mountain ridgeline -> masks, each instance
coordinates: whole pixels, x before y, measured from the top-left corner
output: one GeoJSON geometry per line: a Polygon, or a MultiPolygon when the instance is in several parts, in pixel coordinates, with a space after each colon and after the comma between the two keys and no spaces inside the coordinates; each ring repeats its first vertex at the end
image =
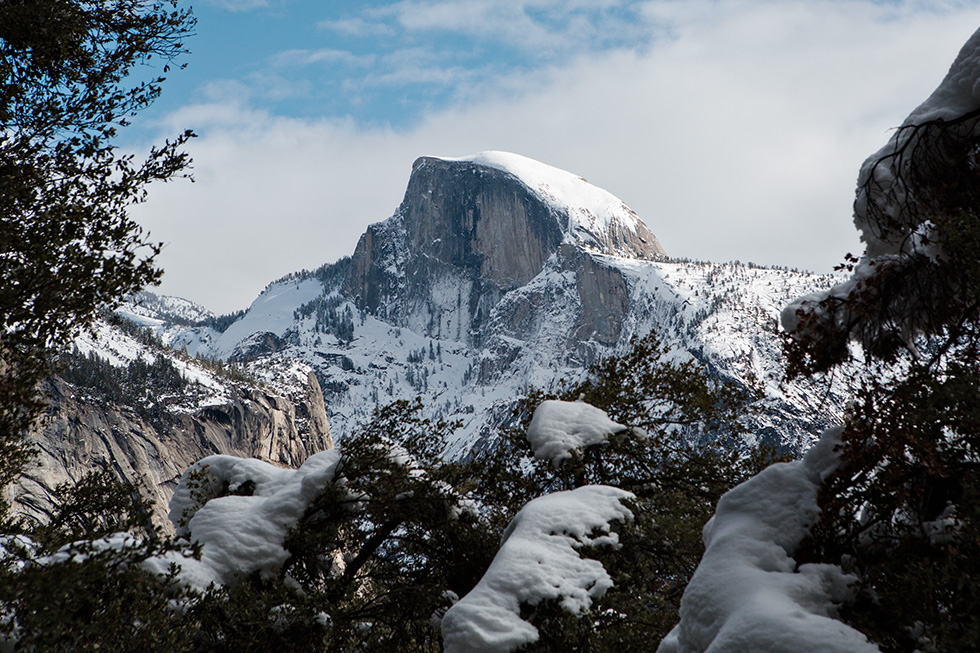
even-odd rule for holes
{"type": "Polygon", "coordinates": [[[838,419],[849,389],[807,380],[784,384],[776,317],[790,299],[831,286],[833,277],[734,263],[717,264],[670,260],[649,228],[620,200],[574,175],[513,154],[485,153],[463,159],[421,158],[415,163],[403,202],[388,220],[368,226],[351,257],[274,281],[242,313],[220,316],[182,299],[142,293],[118,312],[133,328],[100,324],[95,335],[83,337],[68,369],[49,385],[49,415],[34,435],[41,457],[10,496],[19,511],[43,519],[55,502],[55,486],[97,468],[140,483],[157,501],[156,522],[163,524],[175,477],[189,464],[211,452],[254,456],[293,467],[370,419],[375,407],[420,396],[427,417],[457,420],[462,424],[444,444],[444,455],[456,458],[495,444],[499,425],[509,419],[515,400],[531,387],[546,389],[581,379],[590,365],[605,356],[626,351],[632,339],[656,330],[674,361],[699,360],[714,374],[752,389],[758,397],[747,419],[746,447],[766,441],[793,453],[805,450],[822,428],[838,419]]]}
{"type": "Polygon", "coordinates": [[[759,390],[746,444],[763,439],[795,452],[805,449],[819,429],[836,420],[848,389],[817,386],[812,381],[784,384],[776,324],[780,309],[792,298],[830,286],[833,277],[734,263],[697,263],[669,259],[654,234],[620,199],[572,174],[517,155],[490,151],[462,159],[422,158],[415,161],[403,201],[390,218],[367,227],[350,258],[271,283],[240,318],[222,331],[205,326],[189,327],[163,321],[155,330],[169,346],[218,359],[259,361],[267,356],[300,359],[314,370],[323,389],[333,431],[339,439],[370,416],[374,406],[421,396],[429,416],[463,420],[463,425],[444,449],[448,456],[464,456],[475,447],[492,446],[496,426],[507,417],[514,399],[529,386],[547,388],[562,380],[575,381],[600,357],[625,351],[632,339],[656,329],[676,360],[700,359],[711,372],[759,390]]]}

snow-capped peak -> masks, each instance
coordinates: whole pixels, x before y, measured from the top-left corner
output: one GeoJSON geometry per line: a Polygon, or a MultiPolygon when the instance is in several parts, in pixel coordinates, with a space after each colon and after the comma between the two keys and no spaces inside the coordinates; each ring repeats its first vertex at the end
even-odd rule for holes
{"type": "Polygon", "coordinates": [[[628,255],[620,245],[625,237],[639,238],[645,243],[656,244],[657,256],[663,255],[663,251],[648,228],[624,202],[609,192],[590,183],[580,176],[520,155],[499,151],[485,151],[472,155],[458,158],[432,157],[444,161],[470,163],[503,171],[513,176],[548,205],[568,216],[568,224],[562,226],[565,232],[565,241],[594,248],[609,254],[628,255]]]}

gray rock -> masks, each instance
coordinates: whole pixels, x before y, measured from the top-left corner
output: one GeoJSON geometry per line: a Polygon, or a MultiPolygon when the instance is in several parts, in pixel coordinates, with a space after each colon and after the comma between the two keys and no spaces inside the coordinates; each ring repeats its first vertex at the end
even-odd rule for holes
{"type": "Polygon", "coordinates": [[[306,383],[294,388],[288,396],[239,383],[227,385],[226,401],[191,411],[169,410],[162,419],[148,420],[126,405],[112,405],[56,377],[44,384],[49,404],[41,424],[31,436],[39,454],[23,476],[7,492],[16,512],[42,521],[48,519],[55,508],[53,491],[59,484],[76,480],[92,470],[108,469],[118,478],[135,482],[154,503],[153,521],[167,532],[173,532],[167,514],[169,501],[181,473],[191,464],[208,455],[221,454],[258,458],[289,467],[298,467],[309,455],[334,446],[319,384],[311,372],[306,383]]]}

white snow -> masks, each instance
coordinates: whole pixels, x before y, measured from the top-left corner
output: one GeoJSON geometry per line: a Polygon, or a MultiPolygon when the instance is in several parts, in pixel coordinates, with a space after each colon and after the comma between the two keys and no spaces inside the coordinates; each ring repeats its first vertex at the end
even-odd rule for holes
{"type": "Polygon", "coordinates": [[[835,618],[837,606],[851,597],[850,585],[858,580],[830,564],[797,564],[792,555],[819,517],[817,495],[820,484],[838,463],[834,451],[841,429],[827,430],[801,461],[775,464],[722,496],[715,514],[704,528],[705,553],[683,596],[680,612],[681,620],[661,644],[657,653],[733,652],[794,653],[801,651],[856,653],[879,651],[865,636],[835,618]]]}
{"type": "MultiPolygon", "coordinates": [[[[858,180],[859,192],[855,202],[855,224],[862,233],[862,239],[867,245],[866,256],[871,257],[910,251],[921,238],[907,238],[904,233],[898,238],[881,238],[871,218],[874,212],[899,217],[903,212],[909,191],[903,184],[913,160],[911,156],[890,157],[879,163],[883,158],[898,151],[917,137],[915,131],[899,128],[887,144],[863,163],[858,180]],[[871,194],[865,192],[865,183],[873,176],[876,183],[870,186],[871,194]]],[[[947,74],[935,91],[903,121],[902,128],[937,120],[954,120],[980,107],[980,31],[978,29],[961,49],[947,74]]]]}
{"type": "Polygon", "coordinates": [[[257,297],[249,308],[245,317],[230,325],[226,331],[219,336],[213,347],[213,352],[224,359],[232,354],[237,344],[254,334],[269,332],[281,337],[289,327],[294,325],[294,310],[319,296],[323,290],[322,284],[314,278],[298,280],[291,280],[272,284],[257,297]]]}
{"type": "Polygon", "coordinates": [[[146,568],[165,574],[172,562],[180,567],[180,578],[191,587],[204,590],[212,583],[219,585],[235,584],[241,578],[255,572],[267,577],[277,573],[289,555],[284,546],[285,536],[302,516],[312,500],[333,482],[340,452],[333,449],[311,455],[299,469],[285,469],[260,460],[221,455],[207,457],[186,470],[170,503],[170,515],[179,536],[202,545],[200,561],[177,553],[171,553],[146,561],[146,568]],[[254,483],[254,488],[250,496],[226,496],[208,499],[208,494],[225,483],[232,493],[254,483]]]}
{"type": "Polygon", "coordinates": [[[606,412],[583,401],[569,402],[557,400],[546,400],[537,407],[527,430],[527,437],[535,456],[540,459],[549,460],[557,467],[561,462],[586,446],[605,443],[609,436],[625,431],[626,427],[610,419],[606,412]]]}
{"type": "Polygon", "coordinates": [[[537,628],[520,618],[520,604],[534,604],[555,598],[566,611],[577,614],[587,609],[612,586],[612,580],[599,561],[580,557],[576,550],[584,545],[618,547],[618,536],[609,530],[611,521],[632,519],[632,513],[620,502],[633,496],[629,492],[609,486],[586,486],[574,490],[549,494],[529,502],[514,518],[503,535],[500,549],[481,581],[445,614],[441,622],[446,653],[504,652],[538,640],[537,628]]]}
{"type": "Polygon", "coordinates": [[[503,171],[512,175],[551,206],[555,207],[568,214],[570,222],[566,232],[566,241],[601,247],[606,239],[602,238],[614,225],[635,233],[640,220],[632,210],[621,200],[607,191],[591,184],[582,177],[523,156],[507,152],[485,151],[470,156],[458,158],[434,157],[446,161],[469,162],[503,171]]]}
{"type": "MultiPolygon", "coordinates": [[[[789,401],[798,415],[837,412],[843,393],[830,394],[805,382],[782,384],[782,352],[774,335],[780,310],[794,297],[828,287],[841,278],[732,264],[654,262],[591,254],[600,263],[622,269],[634,310],[625,318],[619,343],[612,345],[574,340],[582,309],[574,272],[562,269],[554,256],[534,279],[506,294],[489,315],[485,332],[491,336],[475,347],[466,340],[468,326],[458,307],[457,293],[433,299],[432,330],[428,330],[428,308],[419,312],[426,319],[407,319],[408,324],[395,324],[359,311],[350,301],[339,304],[337,312],[350,310],[354,317],[354,339],[350,344],[314,330],[314,318],[291,322],[293,311],[308,299],[306,286],[294,294],[277,294],[279,305],[270,317],[270,304],[257,301],[241,323],[243,336],[272,327],[281,335],[288,328],[293,335],[280,355],[302,360],[316,370],[325,391],[332,433],[340,441],[371,414],[364,407],[422,396],[425,417],[463,420],[458,435],[447,442],[446,457],[464,457],[496,414],[501,416],[526,387],[548,388],[559,377],[574,383],[584,375],[582,349],[594,348],[595,357],[623,353],[631,338],[658,329],[677,362],[697,357],[742,379],[759,379],[771,401],[789,401]],[[528,316],[516,329],[496,318],[522,312],[528,316]],[[480,368],[495,369],[502,359],[510,361],[489,379],[480,379],[480,368]],[[425,350],[424,361],[413,364],[405,360],[409,352],[425,350]],[[409,383],[409,373],[427,378],[426,386],[409,383]],[[438,359],[428,359],[430,346],[439,350],[438,359]]],[[[219,348],[205,348],[202,353],[224,357],[238,345],[230,328],[219,348]]],[[[793,444],[804,450],[825,424],[796,432],[793,444]]],[[[264,359],[249,368],[257,374],[270,359],[264,359]]],[[[175,328],[174,336],[195,331],[175,328]]],[[[296,281],[284,283],[295,291],[296,281]]]]}

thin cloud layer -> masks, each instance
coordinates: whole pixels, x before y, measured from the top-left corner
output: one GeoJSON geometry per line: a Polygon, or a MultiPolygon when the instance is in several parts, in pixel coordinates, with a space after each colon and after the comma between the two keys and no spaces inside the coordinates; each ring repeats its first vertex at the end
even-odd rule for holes
{"type": "MultiPolygon", "coordinates": [[[[212,84],[204,101],[171,113],[166,129],[193,127],[201,136],[192,145],[198,183],[158,187],[137,217],[167,246],[160,260],[167,270],[162,292],[183,295],[221,313],[243,307],[273,278],[349,255],[366,224],[389,217],[401,199],[413,159],[424,154],[460,156],[490,149],[513,151],[577,173],[620,197],[641,215],[671,255],[714,260],[741,260],[826,271],[859,246],[849,215],[857,166],[943,74],[959,46],[980,23],[976,5],[952,5],[925,11],[912,4],[880,5],[869,2],[744,2],[556,3],[513,3],[529,17],[581,6],[589,13],[632,11],[650,36],[627,47],[588,49],[527,68],[504,65],[496,73],[473,58],[447,67],[434,46],[397,61],[398,51],[376,52],[349,87],[337,87],[352,98],[347,110],[316,117],[286,117],[264,106],[252,79],[212,84]],[[358,115],[356,98],[372,85],[398,111],[415,112],[415,119],[393,128],[358,115]],[[414,84],[450,88],[451,99],[421,88],[412,97],[388,90],[414,84]]],[[[464,3],[473,14],[453,13],[442,3],[409,2],[345,17],[344,28],[433,34],[438,29],[466,36],[472,21],[495,2],[464,3]],[[400,21],[412,8],[428,10],[411,29],[400,21]]],[[[313,50],[290,54],[310,69],[313,50]]]]}

